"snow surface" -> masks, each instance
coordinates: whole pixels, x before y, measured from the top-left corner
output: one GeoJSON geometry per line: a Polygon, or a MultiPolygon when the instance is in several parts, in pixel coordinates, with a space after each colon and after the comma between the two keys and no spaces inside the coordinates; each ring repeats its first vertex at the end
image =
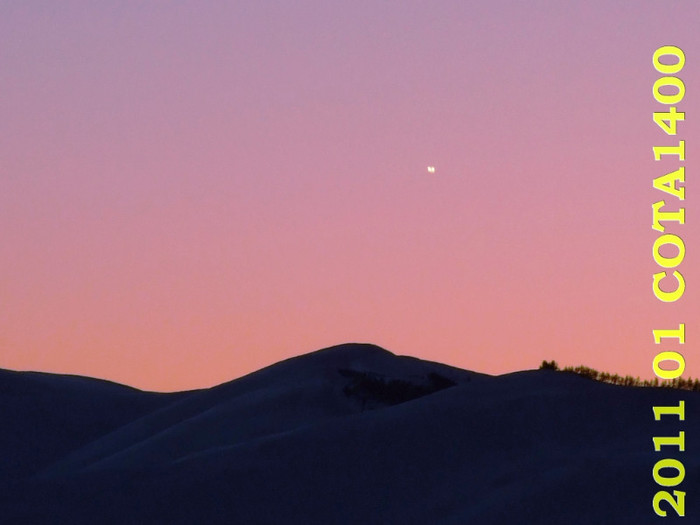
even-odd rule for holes
{"type": "Polygon", "coordinates": [[[650,504],[657,487],[652,478],[652,466],[661,457],[677,457],[686,465],[686,479],[678,489],[688,492],[686,523],[698,523],[693,487],[697,487],[700,455],[693,443],[700,431],[695,409],[698,393],[612,386],[553,371],[529,371],[495,377],[393,354],[374,345],[346,344],[297,357],[210,389],[168,394],[150,393],[90,378],[0,370],[0,523],[181,524],[420,524],[641,524],[659,522],[650,504]],[[438,374],[448,387],[397,403],[373,395],[375,386],[392,383],[413,392],[429,383],[430,374],[438,374]],[[652,436],[675,435],[685,430],[687,452],[653,452],[652,436]],[[680,399],[686,400],[686,420],[653,421],[652,405],[676,405],[680,399]],[[350,388],[354,376],[365,378],[372,389],[350,388]]]}

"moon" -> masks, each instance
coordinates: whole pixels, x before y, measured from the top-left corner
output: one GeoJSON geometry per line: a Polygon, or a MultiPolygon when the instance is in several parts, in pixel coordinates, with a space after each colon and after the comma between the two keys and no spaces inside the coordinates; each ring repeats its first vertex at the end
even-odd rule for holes
{"type": "Polygon", "coordinates": [[[433,166],[428,166],[427,169],[428,173],[434,174],[435,172],[435,167],[433,166]]]}

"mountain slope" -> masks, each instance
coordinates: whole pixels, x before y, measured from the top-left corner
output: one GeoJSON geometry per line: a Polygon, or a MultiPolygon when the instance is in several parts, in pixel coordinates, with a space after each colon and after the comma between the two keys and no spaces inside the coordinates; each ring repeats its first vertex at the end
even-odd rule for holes
{"type": "MultiPolygon", "coordinates": [[[[82,395],[91,392],[93,408],[76,417],[65,403],[75,386],[62,378],[42,374],[43,386],[37,385],[34,376],[0,374],[0,399],[4,406],[16,406],[11,423],[27,433],[33,420],[42,430],[32,441],[46,443],[53,452],[33,467],[6,477],[0,488],[0,506],[13,523],[499,523],[656,523],[650,500],[656,490],[651,474],[653,463],[662,456],[652,450],[652,435],[700,434],[691,412],[697,393],[617,387],[551,371],[534,371],[491,377],[412,358],[398,357],[373,345],[341,345],[288,360],[212,389],[172,394],[153,394],[81,378],[82,395]],[[60,394],[44,398],[45,409],[72,419],[75,429],[60,436],[61,447],[52,445],[57,418],[45,419],[36,411],[21,414],[33,398],[20,392],[23,381],[39,391],[50,389],[60,394]],[[690,416],[681,425],[673,418],[654,423],[652,404],[675,404],[684,398],[690,416]],[[16,383],[12,395],[6,393],[6,376],[16,383]]],[[[698,456],[690,445],[680,457],[687,468],[685,488],[698,482],[698,456]]],[[[10,447],[1,449],[3,462],[17,452],[10,447]]]]}

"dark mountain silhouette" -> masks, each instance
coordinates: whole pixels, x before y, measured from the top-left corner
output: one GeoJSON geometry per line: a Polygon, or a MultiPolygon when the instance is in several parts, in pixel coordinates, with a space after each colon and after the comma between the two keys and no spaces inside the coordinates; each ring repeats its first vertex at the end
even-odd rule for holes
{"type": "Polygon", "coordinates": [[[691,442],[700,432],[695,410],[697,392],[615,386],[547,369],[490,376],[394,354],[373,345],[345,344],[293,358],[213,388],[169,394],[150,393],[96,379],[38,373],[0,371],[0,522],[16,524],[219,524],[423,524],[587,524],[658,523],[650,502],[658,488],[652,478],[652,466],[661,457],[676,457],[685,463],[686,479],[677,490],[688,490],[688,513],[696,507],[692,495],[698,480],[698,454],[691,442]],[[683,429],[689,439],[685,452],[654,452],[652,436],[676,436],[683,429]],[[652,405],[676,405],[681,398],[686,401],[686,420],[654,421],[652,405]]]}

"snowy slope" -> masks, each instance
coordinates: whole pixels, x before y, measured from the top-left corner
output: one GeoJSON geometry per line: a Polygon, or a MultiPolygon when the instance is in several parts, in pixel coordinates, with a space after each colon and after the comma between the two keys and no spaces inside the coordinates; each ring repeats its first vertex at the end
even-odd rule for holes
{"type": "Polygon", "coordinates": [[[532,371],[493,377],[396,355],[371,345],[346,344],[284,361],[245,377],[210,389],[172,394],[152,394],[93,379],[9,372],[0,372],[0,401],[3,413],[1,465],[16,465],[0,474],[0,507],[10,523],[292,523],[309,524],[358,523],[551,524],[658,523],[650,506],[656,488],[650,472],[659,456],[653,449],[651,436],[687,432],[689,450],[678,457],[685,462],[689,514],[694,508],[692,487],[697,486],[699,457],[691,440],[700,433],[694,414],[696,393],[617,387],[551,371],[532,371]],[[686,400],[687,421],[653,422],[652,404],[676,404],[680,398],[686,400]]]}

